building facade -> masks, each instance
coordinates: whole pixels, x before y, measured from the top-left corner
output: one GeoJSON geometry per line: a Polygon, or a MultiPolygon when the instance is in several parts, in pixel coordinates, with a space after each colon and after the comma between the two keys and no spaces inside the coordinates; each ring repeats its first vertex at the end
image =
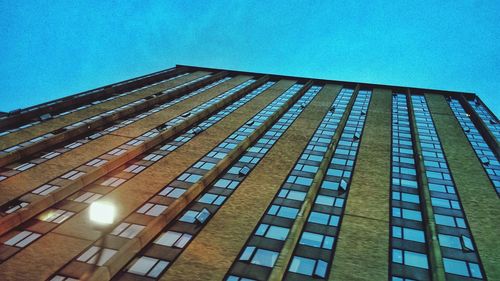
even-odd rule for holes
{"type": "Polygon", "coordinates": [[[499,120],[475,94],[394,86],[306,78],[186,66],[177,67],[24,109],[11,111],[0,116],[0,280],[380,280],[500,280],[500,205],[499,120]],[[99,224],[91,217],[95,215],[111,217],[109,223],[99,224]],[[111,208],[98,211],[97,206],[111,208]]]}

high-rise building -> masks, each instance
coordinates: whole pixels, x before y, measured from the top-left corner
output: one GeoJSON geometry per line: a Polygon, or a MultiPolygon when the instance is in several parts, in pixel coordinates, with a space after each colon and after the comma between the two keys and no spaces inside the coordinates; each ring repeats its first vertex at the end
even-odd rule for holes
{"type": "Polygon", "coordinates": [[[296,77],[186,66],[177,67],[24,109],[11,111],[0,117],[0,280],[242,280],[500,280],[500,205],[499,120],[475,94],[395,86],[296,77]]]}

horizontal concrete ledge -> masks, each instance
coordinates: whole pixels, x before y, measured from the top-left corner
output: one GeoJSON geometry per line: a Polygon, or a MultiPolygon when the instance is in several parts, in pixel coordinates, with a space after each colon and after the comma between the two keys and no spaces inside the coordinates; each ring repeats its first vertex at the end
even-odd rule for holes
{"type": "Polygon", "coordinates": [[[220,173],[227,169],[231,164],[235,160],[246,151],[247,148],[263,134],[312,86],[312,82],[309,82],[291,98],[281,106],[282,107],[271,116],[250,135],[241,142],[229,153],[211,170],[169,206],[165,212],[150,222],[137,236],[126,243],[104,265],[100,267],[90,276],[82,280],[108,280],[120,270],[144,247],[151,241],[191,203],[196,198],[218,177],[220,173]]]}
{"type": "Polygon", "coordinates": [[[28,108],[22,109],[20,113],[2,118],[0,118],[0,131],[12,125],[19,125],[19,123],[28,121],[33,118],[52,111],[60,111],[81,105],[81,104],[88,103],[132,90],[137,89],[150,84],[174,77],[182,73],[190,71],[188,67],[177,67],[144,76],[109,85],[92,90],[65,97],[57,100],[47,102],[47,103],[28,108]]]}
{"type": "Polygon", "coordinates": [[[26,207],[19,210],[18,212],[12,213],[0,219],[0,236],[48,208],[54,204],[63,200],[69,196],[80,190],[80,189],[128,162],[144,152],[160,144],[207,117],[222,107],[226,106],[237,100],[267,82],[269,78],[267,75],[259,79],[255,82],[232,95],[223,99],[219,102],[208,107],[204,110],[187,118],[182,122],[170,127],[153,138],[144,142],[133,149],[109,161],[100,167],[95,169],[69,184],[41,199],[31,203],[26,207]]]}
{"type": "Polygon", "coordinates": [[[0,156],[0,167],[4,166],[27,157],[58,144],[69,139],[80,136],[95,129],[119,119],[125,118],[153,107],[155,105],[166,102],[166,101],[178,98],[188,93],[193,90],[200,88],[218,80],[227,75],[227,72],[220,72],[211,76],[189,85],[184,86],[168,94],[164,94],[161,92],[151,95],[153,97],[141,103],[137,104],[130,107],[119,110],[112,114],[100,117],[96,119],[71,129],[64,131],[42,141],[34,143],[22,148],[0,156]]]}

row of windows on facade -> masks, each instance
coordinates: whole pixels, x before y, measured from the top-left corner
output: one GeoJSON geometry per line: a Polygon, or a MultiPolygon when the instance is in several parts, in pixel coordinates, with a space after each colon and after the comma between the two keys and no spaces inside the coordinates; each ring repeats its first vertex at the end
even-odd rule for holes
{"type": "MultiPolygon", "coordinates": [[[[66,131],[76,129],[76,128],[87,127],[91,123],[102,118],[113,115],[119,112],[123,112],[126,110],[134,107],[145,102],[148,98],[141,98],[141,99],[133,101],[114,109],[110,110],[76,122],[43,135],[34,138],[22,143],[12,146],[1,151],[5,153],[10,153],[31,145],[38,142],[52,138],[61,133],[66,131]]],[[[166,90],[162,94],[167,94],[182,87],[192,84],[211,76],[212,75],[206,75],[185,83],[166,90]]],[[[152,96],[156,97],[156,94],[152,95],[152,96]]]]}
{"type": "MultiPolygon", "coordinates": [[[[323,131],[318,129],[313,136],[294,169],[279,191],[277,197],[268,209],[267,214],[262,220],[254,232],[254,236],[263,236],[270,239],[285,240],[288,235],[289,227],[285,227],[278,225],[269,224],[266,222],[272,222],[276,224],[279,220],[266,219],[266,216],[276,216],[290,220],[288,226],[292,224],[298,213],[303,200],[322,160],[333,135],[322,136],[323,131]],[[309,167],[300,163],[304,158],[309,160],[311,153],[316,154],[315,163],[311,161],[309,167]],[[295,176],[294,173],[300,173],[304,171],[304,167],[306,167],[307,177],[303,177],[295,176]],[[288,199],[280,202],[276,201],[281,197],[288,199]],[[301,204],[295,204],[291,201],[300,201],[301,204]],[[298,185],[288,186],[290,182],[298,185]],[[318,147],[325,147],[325,149],[315,149],[318,147]]],[[[246,261],[252,264],[273,267],[279,252],[275,250],[262,248],[264,245],[247,245],[238,259],[241,261],[246,261]]],[[[333,247],[334,238],[330,236],[307,231],[301,235],[300,244],[319,247],[323,247],[327,249],[333,247]]],[[[320,224],[338,226],[338,216],[332,215],[320,212],[312,211],[308,219],[309,222],[320,224]]],[[[341,111],[337,118],[332,118],[331,113],[327,114],[319,127],[328,126],[335,130],[339,123],[342,114],[348,102],[344,102],[342,106],[336,107],[335,112],[341,111]]],[[[344,200],[333,196],[318,195],[316,202],[321,205],[328,205],[341,207],[344,200]]],[[[292,262],[291,271],[302,272],[303,266],[299,266],[309,260],[315,264],[327,264],[323,261],[310,259],[304,257],[296,256],[292,262]]],[[[348,101],[352,93],[343,91],[337,98],[333,106],[338,105],[340,100],[348,101]]],[[[317,271],[323,278],[326,271],[326,266],[322,271],[319,265],[317,271]]],[[[312,269],[309,276],[315,271],[312,269]]],[[[239,273],[233,271],[234,275],[239,273]]],[[[236,278],[235,275],[229,278],[236,278]]]]}
{"type": "MultiPolygon", "coordinates": [[[[0,181],[36,166],[46,161],[54,158],[70,151],[80,146],[131,124],[172,106],[182,101],[197,95],[205,91],[231,79],[230,77],[226,77],[199,89],[175,99],[164,103],[153,108],[145,112],[135,115],[124,120],[118,120],[110,123],[100,130],[95,130],[90,132],[85,136],[75,141],[73,140],[67,141],[63,143],[49,152],[43,152],[35,155],[34,158],[23,163],[15,163],[5,167],[5,171],[0,174],[0,181]]],[[[205,108],[212,104],[222,100],[221,96],[234,93],[241,88],[255,81],[251,79],[240,85],[201,105],[205,108]]],[[[142,135],[145,139],[136,139],[132,140],[126,144],[135,146],[140,145],[146,139],[154,137],[158,134],[158,128],[145,133],[142,135]]],[[[107,114],[117,112],[115,111],[118,109],[106,112],[107,114]]],[[[187,83],[180,85],[185,86],[193,82],[185,82],[187,83]]],[[[182,115],[188,114],[190,112],[187,112],[182,115]]],[[[80,124],[85,121],[79,121],[80,124]]]]}
{"type": "MultiPolygon", "coordinates": [[[[272,146],[284,132],[289,127],[302,111],[304,107],[300,105],[308,104],[312,100],[319,90],[319,87],[312,87],[302,98],[267,131],[257,142],[253,147],[249,148],[239,161],[234,164],[227,171],[207,192],[200,196],[196,202],[187,207],[188,210],[178,218],[174,224],[164,229],[164,233],[172,232],[169,229],[181,228],[182,223],[204,223],[196,220],[199,212],[194,209],[206,207],[211,209],[211,214],[215,213],[223,202],[216,202],[218,197],[213,193],[223,192],[222,188],[230,188],[229,193],[224,193],[230,196],[232,192],[244,179],[247,174],[240,174],[237,178],[235,175],[242,165],[243,166],[252,169],[258,162],[269,150],[272,146]],[[247,161],[251,154],[253,164],[247,161]],[[213,206],[200,205],[200,203],[217,205],[213,206]],[[209,196],[210,200],[203,200],[209,196]]],[[[144,263],[148,260],[161,258],[155,255],[155,249],[149,253],[149,245],[130,265],[126,272],[153,277],[157,274],[151,274],[153,263],[144,263]]],[[[191,231],[190,238],[201,231],[201,228],[197,227],[191,231]]],[[[162,272],[173,260],[161,260],[164,262],[162,272]]],[[[164,247],[172,247],[172,245],[163,245],[164,247]]],[[[176,257],[182,253],[177,252],[176,257]]],[[[163,251],[170,251],[167,248],[163,251]]],[[[158,245],[155,241],[153,244],[158,245]]]]}
{"type": "MultiPolygon", "coordinates": [[[[265,90],[274,84],[274,82],[269,82],[251,93],[244,98],[233,104],[231,108],[227,108],[214,115],[207,120],[203,122],[204,126],[209,127],[222,118],[265,90]]],[[[159,160],[158,156],[162,156],[166,155],[166,152],[170,152],[177,147],[188,141],[194,135],[188,131],[182,136],[175,139],[166,145],[161,145],[155,153],[160,153],[164,152],[164,155],[159,154],[155,154],[155,161],[159,160]],[[183,140],[183,142],[179,142],[179,138],[183,140]]],[[[101,197],[103,195],[87,191],[74,198],[73,201],[90,204],[101,197]]],[[[54,217],[54,213],[51,209],[42,215],[43,220],[57,223],[61,223],[75,213],[62,210],[57,210],[60,211],[65,212],[65,215],[58,218],[58,219],[54,217]]],[[[113,187],[117,187],[126,181],[125,179],[113,177],[106,177],[101,183],[101,185],[113,187]]],[[[154,205],[146,205],[143,210],[149,214],[157,215],[166,208],[154,205]]],[[[58,186],[47,187],[50,185],[45,185],[33,191],[41,195],[46,195],[58,188],[58,186]]],[[[122,170],[130,173],[131,172],[141,172],[145,169],[136,169],[139,167],[144,167],[133,164],[122,170]]],[[[145,158],[153,158],[149,155],[144,158],[138,157],[137,162],[142,162],[143,164],[145,158]]],[[[180,191],[174,191],[170,196],[180,196],[180,191]]],[[[150,161],[151,166],[154,161],[150,161]]],[[[37,238],[40,236],[37,233],[37,238]]],[[[12,233],[7,235],[13,235],[12,233]]]]}
{"type": "Polygon", "coordinates": [[[434,198],[433,197],[433,199],[434,199],[434,198]]]}
{"type": "MultiPolygon", "coordinates": [[[[101,158],[113,159],[111,156],[120,156],[127,152],[127,150],[144,142],[145,139],[152,138],[158,135],[159,132],[155,129],[154,129],[147,132],[141,136],[130,141],[126,144],[114,149],[84,165],[80,169],[84,171],[73,170],[61,176],[60,178],[70,180],[76,180],[87,173],[89,167],[99,167],[106,163],[109,160],[101,158]]],[[[188,113],[200,111],[200,108],[204,108],[208,105],[212,105],[219,101],[221,96],[227,96],[232,94],[250,84],[254,82],[255,80],[250,79],[213,99],[187,112],[188,113]]],[[[6,214],[16,211],[20,209],[19,205],[23,203],[28,204],[27,202],[22,202],[20,203],[14,202],[15,204],[8,203],[7,206],[2,206],[2,208],[6,214]]],[[[212,125],[223,117],[232,112],[235,107],[231,108],[227,108],[222,115],[218,114],[214,115],[220,118],[220,119],[216,119],[209,118],[208,125],[212,125]]],[[[272,85],[271,81],[255,91],[254,95],[260,93],[272,85]]],[[[144,169],[143,166],[137,165],[131,168],[133,173],[137,173],[144,169]]],[[[59,184],[56,178],[51,185],[59,184]]],[[[247,102],[242,99],[236,103],[247,102]]],[[[181,139],[186,142],[189,140],[184,137],[186,139],[181,139]]],[[[201,128],[199,125],[195,128],[201,128]]],[[[156,156],[157,160],[161,159],[156,156]]],[[[185,113],[179,116],[186,115],[185,113]]],[[[175,119],[180,117],[176,117],[175,119]]]]}
{"type": "MultiPolygon", "coordinates": [[[[49,113],[45,113],[39,116],[35,120],[14,128],[4,131],[0,133],[0,137],[21,130],[37,125],[43,122],[75,112],[89,107],[109,101],[125,96],[132,94],[137,92],[157,85],[163,83],[173,80],[177,79],[190,74],[189,72],[185,72],[187,73],[180,74],[171,78],[165,79],[155,83],[147,85],[131,91],[126,92],[103,99],[93,101],[89,103],[81,105],[76,108],[73,108],[62,112],[56,113],[53,112],[49,113]]],[[[88,93],[85,93],[75,96],[75,98],[83,95],[92,94],[92,92],[88,93]]],[[[50,103],[43,106],[50,106],[50,103]]],[[[37,109],[37,107],[30,109],[33,110],[37,109]]]]}
{"type": "MultiPolygon", "coordinates": [[[[254,131],[283,104],[302,87],[299,85],[295,85],[279,97],[255,116],[251,120],[241,127],[234,133],[229,136],[226,140],[221,143],[222,147],[218,146],[190,168],[165,188],[158,194],[169,197],[176,196],[181,193],[175,191],[180,189],[171,187],[177,182],[182,182],[193,183],[199,180],[203,175],[192,173],[192,169],[196,169],[200,173],[200,168],[210,163],[216,163],[227,154],[230,150],[235,148],[235,146],[230,149],[225,148],[227,142],[237,144],[245,138],[238,138],[238,136],[244,136],[248,135],[254,131]],[[257,123],[255,120],[259,120],[257,123]],[[210,157],[212,159],[206,159],[210,157]]],[[[194,210],[189,210],[180,217],[179,221],[190,223],[198,222],[203,223],[212,214],[206,207],[200,211],[194,210]]],[[[139,208],[137,212],[149,215],[160,215],[168,206],[152,203],[146,203],[143,207],[139,208]]],[[[207,195],[199,199],[203,201],[206,200],[221,204],[225,198],[207,195]]],[[[186,189],[181,190],[182,194],[189,186],[185,185],[186,189]]]]}

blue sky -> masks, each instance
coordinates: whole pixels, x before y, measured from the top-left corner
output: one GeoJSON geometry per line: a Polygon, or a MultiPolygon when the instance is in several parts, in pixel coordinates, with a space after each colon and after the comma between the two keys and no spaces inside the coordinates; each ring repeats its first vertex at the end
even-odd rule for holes
{"type": "Polygon", "coordinates": [[[477,93],[498,116],[500,112],[500,27],[500,1],[358,1],[248,1],[217,2],[213,1],[0,1],[0,112],[24,107],[171,67],[176,64],[183,64],[322,78],[473,92],[477,93]]]}

